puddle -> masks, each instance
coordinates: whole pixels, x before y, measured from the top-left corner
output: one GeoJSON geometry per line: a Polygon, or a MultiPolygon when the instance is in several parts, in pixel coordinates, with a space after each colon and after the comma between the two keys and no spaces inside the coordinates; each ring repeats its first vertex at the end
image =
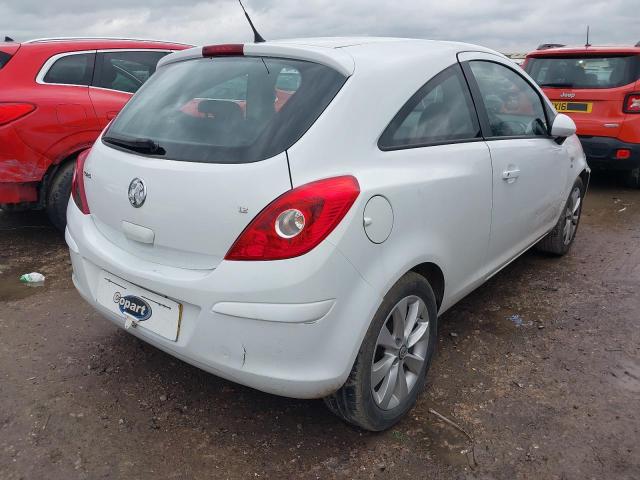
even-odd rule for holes
{"type": "Polygon", "coordinates": [[[0,268],[0,302],[18,300],[25,298],[38,292],[46,285],[46,282],[37,284],[26,284],[19,281],[20,277],[24,272],[14,269],[5,270],[0,268]]]}

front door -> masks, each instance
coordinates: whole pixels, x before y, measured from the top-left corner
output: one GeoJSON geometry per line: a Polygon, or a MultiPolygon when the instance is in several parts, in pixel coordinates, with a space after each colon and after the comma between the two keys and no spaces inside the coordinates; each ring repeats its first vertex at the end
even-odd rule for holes
{"type": "Polygon", "coordinates": [[[464,63],[465,72],[470,83],[476,105],[479,110],[484,136],[489,146],[492,161],[493,199],[491,234],[488,256],[489,265],[494,270],[501,267],[528,248],[552,228],[557,220],[568,171],[568,157],[550,135],[550,128],[552,111],[547,105],[540,92],[510,64],[497,56],[489,54],[475,54],[474,58],[464,63]]]}

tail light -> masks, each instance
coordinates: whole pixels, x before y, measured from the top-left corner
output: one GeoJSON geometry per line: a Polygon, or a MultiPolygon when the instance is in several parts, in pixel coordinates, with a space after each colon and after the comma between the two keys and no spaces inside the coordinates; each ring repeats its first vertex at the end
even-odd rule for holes
{"type": "Polygon", "coordinates": [[[219,45],[214,45],[204,46],[202,49],[202,54],[204,57],[225,56],[243,56],[244,52],[244,44],[221,44],[219,45]]]}
{"type": "Polygon", "coordinates": [[[631,156],[631,151],[628,149],[618,149],[615,155],[615,159],[624,160],[629,159],[631,156]]]}
{"type": "Polygon", "coordinates": [[[71,195],[76,205],[81,211],[85,215],[90,213],[89,207],[87,202],[84,181],[84,167],[85,161],[90,149],[87,149],[80,154],[77,159],[72,181],[71,195]]]}
{"type": "Polygon", "coordinates": [[[226,260],[278,260],[301,256],[314,248],[331,233],[347,213],[359,195],[360,189],[356,178],[352,176],[342,176],[322,180],[303,185],[287,192],[276,199],[258,214],[239,236],[225,257],[226,260]]]}
{"type": "Polygon", "coordinates": [[[35,105],[28,103],[0,103],[0,125],[4,125],[12,122],[30,113],[36,109],[35,105]]]}
{"type": "Polygon", "coordinates": [[[625,97],[623,109],[624,113],[640,113],[640,93],[637,92],[629,94],[625,97]]]}

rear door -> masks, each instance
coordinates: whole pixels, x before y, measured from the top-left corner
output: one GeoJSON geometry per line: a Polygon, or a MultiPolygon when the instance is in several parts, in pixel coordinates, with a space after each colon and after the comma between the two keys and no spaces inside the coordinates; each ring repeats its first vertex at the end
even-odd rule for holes
{"type": "Polygon", "coordinates": [[[117,114],[133,95],[155,71],[157,63],[161,58],[170,53],[169,51],[149,50],[114,50],[110,51],[97,51],[95,71],[89,92],[100,128],[104,128],[117,114]]]}
{"type": "Polygon", "coordinates": [[[53,159],[57,158],[61,155],[67,155],[76,148],[84,146],[96,136],[96,127],[88,91],[93,73],[95,58],[95,51],[82,51],[57,54],[46,61],[36,77],[36,81],[39,85],[33,92],[33,100],[38,106],[38,122],[19,129],[18,133],[29,146],[53,159]]]}
{"type": "Polygon", "coordinates": [[[546,233],[556,221],[569,167],[569,161],[563,150],[549,135],[551,119],[549,114],[550,110],[539,92],[518,71],[518,67],[496,55],[467,53],[459,55],[471,87],[475,103],[478,108],[483,132],[491,153],[493,173],[493,204],[489,262],[496,268],[500,268],[546,233]]]}
{"type": "Polygon", "coordinates": [[[532,57],[527,61],[526,70],[543,89],[558,111],[570,115],[576,123],[580,136],[595,136],[618,137],[625,118],[622,108],[626,94],[633,90],[633,84],[638,78],[638,67],[640,57],[635,55],[585,54],[573,55],[532,57]]]}

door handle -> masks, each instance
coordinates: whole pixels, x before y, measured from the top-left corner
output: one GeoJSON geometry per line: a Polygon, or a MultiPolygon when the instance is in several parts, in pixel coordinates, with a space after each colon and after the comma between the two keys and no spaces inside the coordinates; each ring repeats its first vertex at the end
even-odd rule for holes
{"type": "Polygon", "coordinates": [[[516,168],[512,168],[514,169],[508,169],[504,171],[503,170],[502,176],[503,180],[508,181],[506,182],[511,183],[517,179],[520,175],[520,169],[516,168]]]}

